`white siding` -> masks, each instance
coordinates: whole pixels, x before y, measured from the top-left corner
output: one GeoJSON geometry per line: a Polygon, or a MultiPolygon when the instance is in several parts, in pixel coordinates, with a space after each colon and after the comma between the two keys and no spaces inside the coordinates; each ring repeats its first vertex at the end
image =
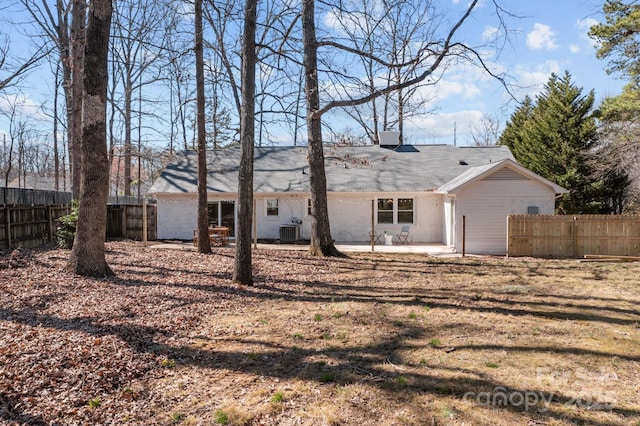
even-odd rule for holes
{"type": "Polygon", "coordinates": [[[162,195],[157,195],[157,215],[158,239],[170,239],[191,240],[193,237],[193,231],[197,225],[197,200],[193,194],[187,195],[172,196],[162,195]]]}
{"type": "Polygon", "coordinates": [[[381,234],[385,231],[393,235],[399,233],[404,224],[377,224],[376,206],[378,198],[414,198],[414,224],[409,224],[410,228],[409,242],[440,242],[442,238],[442,230],[441,226],[442,220],[441,197],[433,193],[417,193],[349,194],[329,194],[329,209],[332,237],[338,242],[365,242],[369,241],[368,233],[371,228],[372,216],[372,199],[374,203],[373,213],[376,231],[381,234]]]}
{"type": "Polygon", "coordinates": [[[444,195],[442,196],[443,210],[443,218],[442,227],[443,233],[442,237],[440,241],[449,247],[454,247],[455,245],[455,209],[455,200],[444,195]]]}
{"type": "Polygon", "coordinates": [[[461,252],[462,248],[462,215],[466,218],[466,240],[465,249],[468,253],[491,254],[506,254],[506,237],[507,215],[512,214],[527,214],[527,206],[537,206],[540,214],[554,214],[555,193],[552,188],[539,182],[531,180],[482,180],[471,184],[462,190],[456,197],[456,251],[461,252]]]}
{"type": "Polygon", "coordinates": [[[303,224],[301,227],[301,238],[309,238],[309,233],[305,235],[304,231],[311,219],[306,215],[307,197],[303,195],[295,195],[275,194],[271,197],[262,198],[263,195],[256,199],[256,208],[257,234],[258,238],[279,239],[280,225],[285,224],[290,224],[293,217],[303,220],[303,224]],[[278,199],[278,216],[267,216],[266,201],[267,198],[273,198],[278,199]]]}

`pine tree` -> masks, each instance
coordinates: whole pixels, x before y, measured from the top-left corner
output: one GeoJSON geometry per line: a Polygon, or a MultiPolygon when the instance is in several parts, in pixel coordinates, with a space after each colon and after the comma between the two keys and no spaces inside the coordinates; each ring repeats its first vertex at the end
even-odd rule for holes
{"type": "Polygon", "coordinates": [[[533,114],[534,105],[530,97],[526,96],[524,100],[512,115],[507,123],[505,128],[498,141],[498,145],[504,145],[508,147],[518,161],[524,164],[530,162],[526,159],[528,152],[524,149],[522,138],[524,125],[525,127],[533,114]]]}
{"type": "Polygon", "coordinates": [[[588,160],[589,152],[596,142],[596,122],[592,110],[594,103],[594,92],[583,96],[582,89],[571,83],[571,74],[567,71],[562,77],[552,74],[542,93],[537,96],[535,105],[524,104],[515,112],[500,139],[501,144],[509,146],[518,162],[538,174],[568,189],[569,193],[560,199],[557,207],[560,213],[595,213],[601,211],[601,204],[597,197],[597,189],[603,185],[594,178],[588,160]]]}

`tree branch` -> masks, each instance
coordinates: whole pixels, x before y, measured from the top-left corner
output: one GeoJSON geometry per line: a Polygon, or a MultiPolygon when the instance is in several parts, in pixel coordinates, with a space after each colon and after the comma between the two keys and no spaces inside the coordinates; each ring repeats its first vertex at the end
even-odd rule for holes
{"type": "Polygon", "coordinates": [[[425,80],[428,77],[435,72],[442,62],[449,54],[452,49],[458,46],[465,48],[467,47],[459,43],[452,43],[452,39],[456,33],[469,16],[477,4],[479,0],[473,0],[469,5],[466,11],[449,32],[447,37],[443,44],[442,50],[437,55],[433,64],[426,69],[423,73],[412,79],[410,79],[398,84],[388,86],[377,90],[365,96],[356,99],[346,100],[338,100],[332,101],[315,111],[313,115],[317,118],[334,108],[339,107],[344,107],[361,105],[369,102],[387,93],[402,89],[413,85],[425,80]]]}

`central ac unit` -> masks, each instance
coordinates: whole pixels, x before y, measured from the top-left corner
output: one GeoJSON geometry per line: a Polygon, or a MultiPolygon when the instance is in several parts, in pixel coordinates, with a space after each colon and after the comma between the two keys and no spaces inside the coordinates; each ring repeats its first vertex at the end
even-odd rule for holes
{"type": "Polygon", "coordinates": [[[291,225],[287,224],[285,225],[281,225],[279,229],[280,229],[280,239],[279,237],[281,243],[287,243],[294,242],[298,241],[299,237],[299,229],[298,225],[291,224],[291,225]]]}

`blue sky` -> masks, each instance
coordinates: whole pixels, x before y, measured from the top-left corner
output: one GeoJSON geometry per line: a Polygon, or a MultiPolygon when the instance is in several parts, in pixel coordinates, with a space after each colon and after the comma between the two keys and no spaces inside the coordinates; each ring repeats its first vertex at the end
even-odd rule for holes
{"type": "MultiPolygon", "coordinates": [[[[510,30],[508,41],[492,64],[495,70],[506,72],[508,81],[513,84],[512,92],[519,101],[526,95],[534,97],[548,80],[551,73],[562,74],[566,69],[570,72],[576,85],[583,88],[586,95],[593,88],[598,103],[604,97],[618,95],[625,82],[605,72],[606,61],[596,59],[594,43],[587,35],[590,26],[602,20],[601,9],[602,2],[598,0],[555,0],[518,1],[512,0],[503,3],[516,17],[509,18],[507,24],[510,30]]],[[[517,105],[497,82],[472,70],[459,71],[454,70],[445,74],[435,102],[436,114],[432,116],[426,115],[411,125],[410,137],[414,143],[452,143],[454,125],[457,130],[457,141],[461,146],[472,142],[468,131],[483,114],[498,116],[504,123],[517,105]]],[[[477,42],[487,37],[495,31],[494,20],[489,17],[484,21],[481,14],[475,19],[469,20],[464,30],[466,35],[477,42]]],[[[455,4],[466,0],[453,0],[455,4]]]]}
{"type": "MultiPolygon", "coordinates": [[[[490,49],[486,51],[489,65],[497,72],[504,72],[511,85],[511,91],[519,101],[526,95],[535,96],[553,72],[560,74],[567,70],[572,74],[575,84],[583,88],[586,94],[593,88],[598,101],[604,97],[618,94],[625,82],[605,73],[606,62],[596,58],[593,42],[587,36],[589,27],[602,19],[600,12],[603,0],[539,0],[535,1],[503,0],[503,6],[516,16],[507,18],[506,24],[509,30],[508,41],[500,50],[499,56],[494,57],[490,49]]],[[[496,117],[504,124],[517,104],[499,83],[477,69],[466,67],[455,67],[446,71],[436,90],[430,93],[433,99],[426,109],[431,111],[414,118],[404,126],[408,143],[453,143],[455,126],[457,144],[464,145],[471,144],[470,129],[481,120],[483,113],[496,117]]],[[[483,0],[477,10],[461,30],[465,41],[474,46],[487,45],[496,30],[496,17],[490,15],[491,8],[489,0],[483,0]]],[[[32,73],[24,89],[24,101],[34,111],[38,103],[51,97],[51,90],[42,76],[50,74],[47,64],[41,73],[32,73]]],[[[468,0],[439,0],[443,2],[449,2],[452,8],[463,8],[468,0]]],[[[6,121],[0,116],[0,135],[8,130],[6,121]]],[[[290,138],[282,134],[282,141],[286,144],[290,138]]],[[[0,107],[6,102],[0,93],[0,107]]]]}

